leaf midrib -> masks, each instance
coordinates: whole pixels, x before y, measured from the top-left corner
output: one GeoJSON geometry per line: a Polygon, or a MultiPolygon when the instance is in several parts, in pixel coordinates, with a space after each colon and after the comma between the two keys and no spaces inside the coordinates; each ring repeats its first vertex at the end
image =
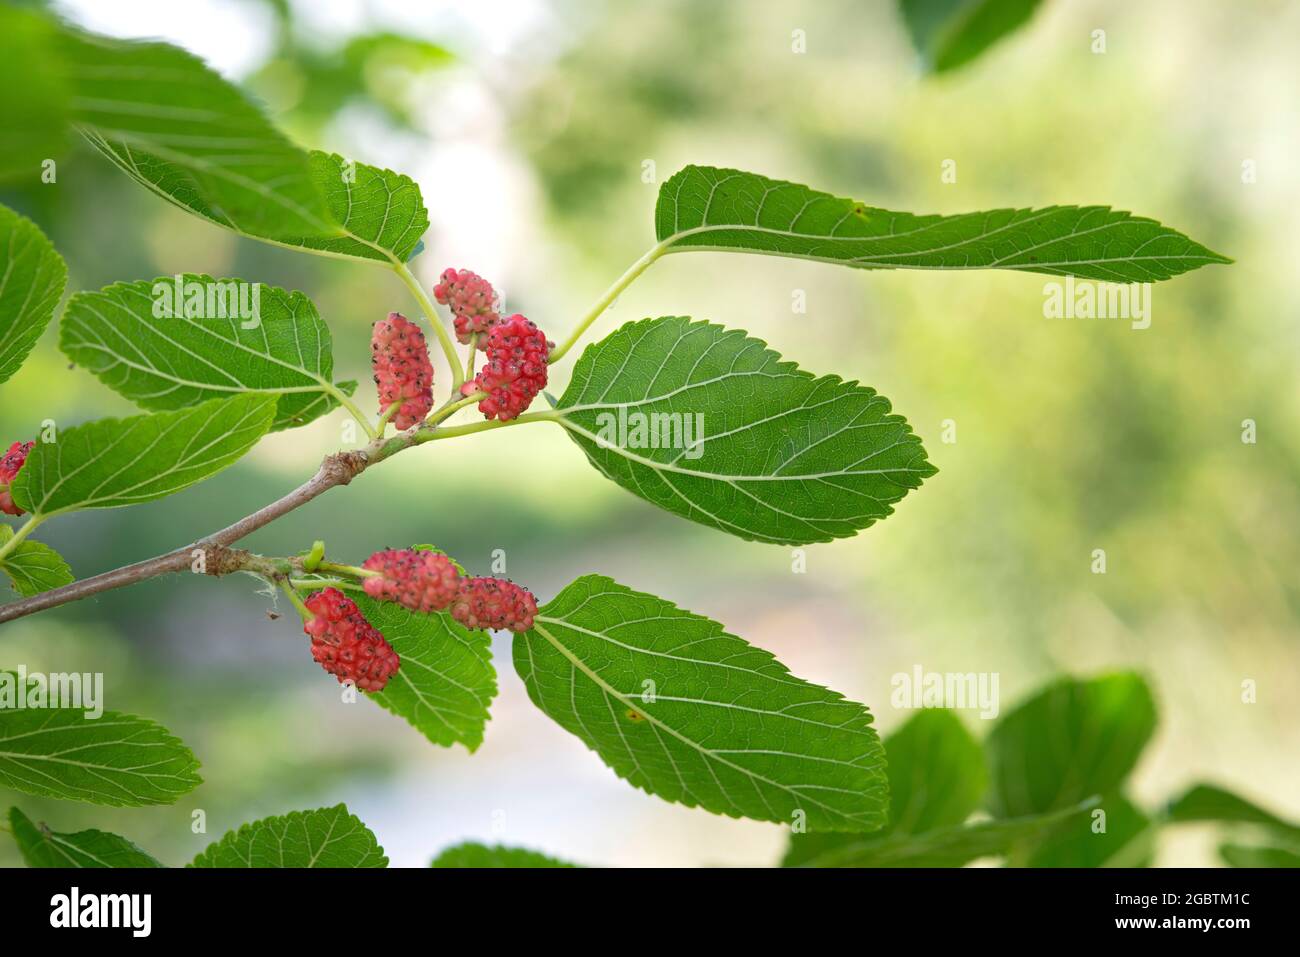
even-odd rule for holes
{"type": "MultiPolygon", "coordinates": [[[[586,634],[594,638],[633,652],[693,665],[702,665],[738,671],[751,676],[771,681],[777,684],[785,684],[804,688],[808,687],[807,683],[793,677],[783,678],[745,667],[717,661],[684,657],[624,643],[603,632],[595,632],[566,619],[538,615],[535,620],[546,621],[586,634]]],[[[656,621],[673,621],[684,620],[666,616],[658,616],[654,618],[642,619],[620,620],[617,626],[624,627],[656,621]]],[[[600,594],[592,596],[568,612],[573,615],[600,594]]],[[[697,640],[703,641],[726,637],[723,632],[719,632],[697,640]]]]}
{"type": "Polygon", "coordinates": [[[250,392],[284,394],[301,394],[314,393],[333,394],[333,385],[327,381],[311,376],[318,384],[312,385],[277,387],[270,388],[236,384],[232,385],[222,385],[198,382],[182,378],[170,373],[164,373],[152,367],[144,366],[123,357],[109,347],[83,341],[76,344],[77,347],[101,352],[113,358],[116,364],[161,378],[178,386],[208,391],[245,394],[250,392]]]}
{"type": "MultiPolygon", "coordinates": [[[[935,221],[906,232],[867,236],[835,236],[835,231],[854,211],[848,211],[828,233],[799,233],[792,228],[814,200],[809,200],[792,220],[790,229],[782,230],[753,223],[732,224],[706,223],[670,236],[668,240],[674,244],[682,237],[714,231],[741,230],[823,242],[886,242],[917,235],[929,230],[952,225],[961,220],[988,216],[997,211],[984,211],[947,216],[935,214],[935,221]]],[[[1013,218],[1003,225],[943,246],[934,246],[908,252],[856,257],[844,262],[862,262],[902,256],[927,255],[950,251],[977,242],[982,242],[1002,232],[1020,228],[1064,212],[1079,212],[1090,207],[1056,206],[1045,208],[1023,219],[1014,219],[1017,210],[1010,210],[1013,218]]],[[[1119,215],[1118,219],[1083,230],[1075,230],[1023,249],[1017,249],[1014,254],[991,262],[987,268],[994,268],[1009,259],[1064,240],[1070,240],[1115,227],[1138,225],[1147,222],[1165,232],[1146,239],[1142,245],[1168,237],[1172,231],[1164,225],[1105,207],[1091,207],[1096,211],[1119,215]]],[[[762,204],[774,187],[768,187],[755,213],[756,219],[761,214],[762,204]]],[[[1124,260],[1139,258],[1166,258],[1125,256],[1124,260]]],[[[707,207],[701,218],[708,219],[707,207]]],[[[891,211],[873,210],[887,214],[891,211]]]]}
{"type": "MultiPolygon", "coordinates": [[[[806,481],[848,476],[873,475],[887,475],[899,473],[917,473],[932,474],[928,469],[913,467],[900,467],[887,469],[857,470],[852,469],[829,472],[782,475],[731,475],[695,470],[646,458],[624,447],[606,443],[598,436],[570,421],[561,414],[554,419],[563,427],[581,435],[596,444],[598,448],[611,452],[654,470],[672,472],[698,478],[720,481],[734,485],[739,482],[778,481],[806,481]]],[[[871,454],[879,454],[905,443],[896,444],[871,454]]]]}

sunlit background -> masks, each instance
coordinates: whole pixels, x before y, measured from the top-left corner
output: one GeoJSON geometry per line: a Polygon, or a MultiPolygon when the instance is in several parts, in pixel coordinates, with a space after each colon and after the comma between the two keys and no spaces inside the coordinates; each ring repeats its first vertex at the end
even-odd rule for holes
{"type": "MultiPolygon", "coordinates": [[[[742,542],[658,511],[602,478],[558,429],[539,424],[409,452],[255,535],[247,544],[270,554],[289,554],[325,537],[332,555],[357,562],[379,547],[433,541],[480,575],[503,548],[510,575],[546,600],[575,576],[595,570],[714,618],[807,677],[870,705],[885,733],[908,716],[890,707],[890,676],[913,670],[999,673],[1003,711],[1049,676],[1137,666],[1153,681],[1162,724],[1135,777],[1134,797],[1152,807],[1197,779],[1217,780],[1278,811],[1300,817],[1300,494],[1297,273],[1300,5],[1283,2],[1046,2],[1032,23],[969,68],[936,79],[922,77],[892,2],[435,3],[260,0],[73,2],[52,5],[76,23],[115,36],[159,36],[187,47],[256,95],[297,142],[405,172],[419,181],[433,223],[414,269],[427,285],[448,264],[481,272],[556,340],[652,241],[656,185],[687,162],[751,169],[892,208],[925,213],[1099,202],[1160,219],[1236,259],[1156,286],[1153,325],[1043,318],[1043,276],[992,272],[858,272],[825,265],[712,253],[671,257],[654,266],[594,328],[597,336],[644,315],[690,315],[749,330],[807,369],[864,381],[887,395],[918,430],[940,471],[883,523],[850,540],[808,548],[806,574],[793,573],[791,549],[742,542]],[[1258,443],[1241,442],[1243,419],[1257,422],[1258,443]],[[943,161],[956,160],[957,183],[940,182],[943,161]],[[1258,703],[1241,702],[1246,679],[1258,682],[1258,703]],[[1089,51],[1097,28],[1107,32],[1107,53],[1089,51]],[[1107,574],[1091,572],[1097,548],[1107,551],[1107,574]],[[806,53],[792,52],[793,30],[805,31],[806,53]]],[[[246,819],[343,801],[374,830],[395,865],[423,866],[442,847],[470,838],[524,845],[583,863],[621,865],[774,864],[785,830],[675,806],[631,788],[528,702],[502,634],[493,645],[501,690],[481,749],[435,749],[403,721],[364,702],[348,706],[310,658],[296,616],[244,578],[217,581],[186,575],[146,583],[2,627],[3,660],[36,670],[105,672],[108,707],[158,718],[198,753],[206,783],[171,809],[118,810],[22,798],[65,832],[92,825],[122,834],[174,865],[246,819]],[[195,808],[207,811],[208,834],[190,832],[195,808]]],[[[340,376],[368,380],[369,325],[391,310],[418,311],[390,271],[271,248],[208,226],[146,193],[84,144],[60,163],[57,183],[0,196],[38,222],[69,262],[69,291],[189,270],[305,290],[332,326],[340,376]]],[[[51,521],[41,533],[83,577],[187,543],[285,493],[340,444],[343,412],[273,437],[223,475],[159,503],[51,521]]],[[[48,416],[64,426],[134,408],[60,355],[53,325],[0,404],[0,440],[29,435],[48,416]]],[[[1210,832],[1188,827],[1162,836],[1158,864],[1214,864],[1210,832]]],[[[0,864],[19,861],[5,840],[0,864]]]]}

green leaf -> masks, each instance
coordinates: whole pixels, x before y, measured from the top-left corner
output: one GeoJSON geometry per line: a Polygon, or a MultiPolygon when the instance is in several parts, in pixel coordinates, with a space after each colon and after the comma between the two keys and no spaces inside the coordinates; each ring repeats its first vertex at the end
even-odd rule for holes
{"type": "Polygon", "coordinates": [[[899,0],[900,11],[916,50],[929,70],[935,73],[948,71],[974,60],[991,46],[1029,21],[1042,0],[899,0]]]}
{"type": "Polygon", "coordinates": [[[1144,679],[1133,672],[1120,672],[1089,680],[1065,678],[1054,682],[1001,718],[985,742],[992,783],[989,808],[996,817],[1011,817],[1043,812],[1075,804],[1089,796],[1116,792],[1132,770],[1157,726],[1155,703],[1144,679]]]}
{"type": "Polygon", "coordinates": [[[944,709],[922,709],[883,742],[888,763],[891,800],[891,830],[905,833],[919,833],[946,826],[961,824],[977,809],[987,787],[988,779],[982,748],[955,713],[944,709]]]}
{"type": "Polygon", "coordinates": [[[61,324],[60,346],[69,359],[93,372],[110,388],[150,411],[180,410],[209,399],[254,392],[279,396],[273,430],[301,425],[337,407],[342,387],[333,383],[332,335],[313,304],[304,294],[236,279],[214,279],[206,275],[184,274],[179,286],[173,277],[114,284],[99,291],[78,293],[69,300],[61,324]],[[258,289],[255,306],[252,289],[258,289]]]}
{"type": "Polygon", "coordinates": [[[105,710],[98,719],[87,719],[85,710],[66,708],[16,709],[0,706],[0,785],[30,794],[118,807],[171,804],[203,782],[197,773],[198,761],[185,745],[155,722],[135,716],[105,710]]]}
{"type": "MultiPolygon", "coordinates": [[[[70,568],[60,554],[45,544],[26,539],[0,561],[0,568],[10,577],[14,590],[25,598],[70,583],[75,580],[70,568]]],[[[9,541],[15,533],[9,525],[2,525],[0,529],[0,547],[9,541]]]]}
{"type": "Polygon", "coordinates": [[[1207,822],[1238,823],[1262,825],[1293,839],[1300,840],[1300,827],[1245,799],[1236,794],[1212,784],[1202,783],[1194,786],[1170,803],[1167,813],[1168,820],[1172,822],[1207,822]]]}
{"type": "Polygon", "coordinates": [[[245,454],[271,426],[277,408],[275,396],[252,394],[205,402],[182,411],[96,421],[64,430],[53,443],[36,443],[11,488],[16,502],[26,510],[46,517],[75,509],[119,507],[166,497],[220,471],[245,454]]]}
{"type": "Polygon", "coordinates": [[[0,8],[0,114],[5,120],[0,126],[0,176],[37,182],[42,172],[41,162],[60,156],[67,147],[68,91],[60,76],[52,53],[57,40],[55,28],[45,17],[6,5],[0,8]]]}
{"type": "Polygon", "coordinates": [[[836,841],[820,847],[813,843],[795,842],[782,865],[789,867],[958,867],[981,858],[1006,856],[1025,846],[1031,846],[1072,817],[1082,814],[1091,804],[1054,811],[1047,814],[939,828],[919,834],[896,833],[877,839],[870,835],[850,835],[848,840],[836,841]]]}
{"type": "Polygon", "coordinates": [[[333,807],[291,813],[244,824],[236,831],[230,831],[199,854],[189,866],[201,868],[382,868],[387,866],[388,860],[373,833],[342,803],[333,807]]]}
{"type": "Polygon", "coordinates": [[[1285,868],[1300,867],[1300,827],[1262,807],[1226,789],[1206,782],[1194,786],[1170,803],[1166,811],[1167,820],[1172,823],[1211,822],[1232,825],[1245,825],[1259,828],[1258,836],[1270,842],[1264,845],[1250,846],[1231,842],[1220,845],[1219,851],[1225,862],[1234,867],[1250,867],[1285,868]]]}
{"type": "MultiPolygon", "coordinates": [[[[872,835],[809,831],[792,834],[786,867],[835,852],[840,848],[884,840],[891,835],[919,834],[962,824],[978,807],[988,782],[982,749],[954,712],[942,709],[925,709],[917,711],[905,724],[884,740],[890,795],[890,823],[885,829],[872,835]]],[[[895,853],[907,843],[896,840],[885,853],[895,853]]],[[[921,844],[917,847],[948,847],[943,841],[939,845],[921,844]]],[[[970,846],[979,846],[979,837],[972,837],[970,846]]],[[[859,848],[854,851],[855,857],[868,852],[859,848]]]]}
{"type": "Polygon", "coordinates": [[[307,154],[290,143],[241,92],[191,54],[170,44],[112,39],[68,30],[63,34],[57,50],[62,76],[72,92],[72,120],[89,141],[128,175],[170,202],[250,236],[286,235],[338,236],[341,231],[332,219],[311,170],[307,154]]]}
{"type": "Polygon", "coordinates": [[[724,631],[721,625],[652,595],[635,592],[601,575],[579,577],[539,611],[533,630],[514,636],[514,664],[536,706],[583,742],[632,785],[668,800],[730,816],[786,823],[805,815],[809,829],[868,831],[884,825],[887,815],[887,786],[882,749],[867,709],[829,690],[792,676],[773,656],[724,631]]]}
{"type": "Polygon", "coordinates": [[[558,405],[562,423],[598,470],[633,493],[675,514],[749,540],[801,545],[849,536],[892,513],[892,505],[936,471],[904,418],[890,413],[890,402],[871,389],[833,376],[815,378],[742,332],[677,316],[631,322],[585,350],[558,405]]]}
{"type": "Polygon", "coordinates": [[[12,834],[27,865],[34,868],[160,868],[162,864],[128,840],[112,833],[91,829],[67,834],[54,832],[43,823],[37,825],[17,807],[11,807],[9,814],[9,822],[12,834]]]}
{"type": "Polygon", "coordinates": [[[471,753],[481,744],[491,702],[497,693],[496,676],[490,659],[490,637],[483,631],[468,631],[446,613],[418,614],[392,602],[379,602],[357,593],[352,596],[366,618],[383,634],[402,660],[399,669],[381,692],[367,694],[368,698],[407,721],[435,744],[447,746],[460,741],[471,753]]]}
{"type": "Polygon", "coordinates": [[[1219,852],[1224,861],[1231,867],[1260,868],[1300,868],[1300,849],[1282,847],[1248,846],[1231,843],[1224,843],[1219,846],[1219,852]]]}
{"type": "Polygon", "coordinates": [[[341,226],[343,235],[338,237],[286,236],[275,237],[281,244],[300,247],[305,251],[336,256],[399,263],[407,261],[414,255],[419,241],[428,228],[429,219],[418,185],[405,175],[347,160],[338,155],[311,151],[310,160],[314,180],[325,197],[332,216],[341,226]]]}
{"type": "Polygon", "coordinates": [[[324,153],[298,150],[237,89],[186,51],[164,43],[116,40],[67,29],[58,30],[46,19],[31,18],[46,40],[37,52],[34,36],[12,60],[21,67],[21,86],[38,88],[4,100],[6,116],[33,113],[33,123],[7,130],[22,155],[20,168],[33,167],[63,137],[63,113],[94,146],[131,178],[180,208],[241,235],[292,248],[339,257],[401,263],[412,257],[429,222],[418,186],[407,176],[324,153]]]}
{"type": "Polygon", "coordinates": [[[53,246],[36,225],[7,207],[0,205],[0,383],[7,381],[21,366],[49,322],[63,292],[67,274],[66,265],[53,246]]]}
{"type": "Polygon", "coordinates": [[[296,90],[301,93],[286,113],[297,128],[329,128],[341,112],[362,100],[367,111],[381,110],[383,120],[400,130],[423,135],[423,113],[427,103],[426,97],[411,95],[413,86],[423,73],[457,62],[455,54],[433,42],[387,31],[354,35],[340,48],[295,43],[267,62],[248,80],[254,89],[282,89],[286,71],[292,75],[296,90]]]}
{"type": "Polygon", "coordinates": [[[476,842],[466,842],[446,849],[433,860],[431,867],[436,868],[471,868],[476,869],[493,868],[573,868],[578,866],[531,850],[500,845],[486,845],[476,842]]]}
{"type": "Polygon", "coordinates": [[[332,257],[401,263],[415,255],[420,238],[428,229],[428,214],[417,183],[405,175],[353,161],[349,163],[335,154],[312,151],[308,158],[312,183],[325,199],[332,217],[338,217],[329,234],[305,233],[289,228],[252,228],[248,224],[231,220],[204,202],[202,196],[178,189],[152,166],[135,163],[128,167],[126,158],[92,139],[106,155],[132,176],[198,216],[247,237],[298,250],[332,257]]]}
{"type": "Polygon", "coordinates": [[[1093,813],[1046,834],[1027,860],[1028,866],[1042,868],[1095,868],[1107,866],[1148,867],[1152,856],[1151,821],[1145,813],[1121,794],[1115,793],[1102,798],[1093,813]],[[1103,819],[1105,831],[1093,830],[1103,819]],[[1105,819],[1094,817],[1098,809],[1105,813],[1105,819]]]}
{"type": "Polygon", "coordinates": [[[1039,209],[1005,209],[947,216],[892,212],[789,183],[735,170],[688,166],[662,184],[656,209],[656,235],[664,252],[699,250],[745,252],[815,260],[867,269],[965,269],[1000,268],[1125,283],[1163,280],[1210,263],[1232,262],[1153,220],[1101,206],[1058,206],[1039,209]]]}

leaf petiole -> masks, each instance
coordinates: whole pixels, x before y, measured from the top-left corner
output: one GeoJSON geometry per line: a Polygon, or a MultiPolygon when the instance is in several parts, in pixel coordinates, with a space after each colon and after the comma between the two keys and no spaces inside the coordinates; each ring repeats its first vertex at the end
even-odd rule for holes
{"type": "Polygon", "coordinates": [[[32,514],[26,522],[15,531],[11,537],[0,546],[0,561],[2,561],[16,549],[18,545],[49,516],[39,514],[32,514]]]}
{"type": "Polygon", "coordinates": [[[559,346],[551,351],[548,362],[554,364],[566,354],[577,342],[591,325],[618,297],[632,283],[664,253],[669,244],[665,242],[661,242],[650,249],[628,268],[582,318],[570,336],[559,346]]]}
{"type": "Polygon", "coordinates": [[[300,615],[304,622],[312,620],[315,616],[313,612],[307,608],[301,597],[287,578],[282,577],[277,579],[280,585],[289,599],[300,615]]]}
{"type": "Polygon", "coordinates": [[[381,576],[380,572],[349,565],[322,561],[317,566],[318,571],[347,576],[361,579],[381,576]]]}
{"type": "Polygon", "coordinates": [[[288,581],[295,590],[307,590],[328,588],[349,589],[357,590],[363,587],[356,583],[339,579],[317,578],[295,578],[288,581]]]}
{"type": "Polygon", "coordinates": [[[353,417],[362,427],[370,439],[376,439],[382,432],[382,421],[378,433],[370,423],[366,415],[346,393],[331,384],[328,391],[353,417]]]}
{"type": "MultiPolygon", "coordinates": [[[[417,439],[417,443],[421,443],[493,430],[531,422],[544,421],[562,422],[564,416],[557,411],[547,410],[522,415],[509,421],[489,420],[458,426],[440,427],[421,434],[417,439]]],[[[474,401],[478,401],[483,396],[479,395],[474,401]]]]}
{"type": "Polygon", "coordinates": [[[424,424],[426,428],[437,425],[461,409],[481,401],[486,397],[486,393],[480,392],[475,392],[454,402],[449,400],[442,408],[431,414],[424,424]]]}

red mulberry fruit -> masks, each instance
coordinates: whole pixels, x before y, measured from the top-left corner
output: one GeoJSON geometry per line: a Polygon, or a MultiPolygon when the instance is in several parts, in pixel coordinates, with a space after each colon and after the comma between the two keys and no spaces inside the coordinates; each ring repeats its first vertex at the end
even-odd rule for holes
{"type": "Polygon", "coordinates": [[[442,273],[441,280],[433,289],[434,297],[439,303],[449,306],[453,314],[456,336],[461,343],[468,344],[472,335],[479,335],[478,349],[486,348],[483,335],[499,321],[499,300],[493,287],[487,280],[468,270],[458,270],[449,268],[442,273]]]}
{"type": "Polygon", "coordinates": [[[457,621],[471,629],[509,630],[521,633],[530,629],[537,611],[536,599],[529,591],[507,580],[492,578],[473,578],[462,581],[460,593],[451,605],[450,612],[457,621]]]}
{"type": "Polygon", "coordinates": [[[377,552],[364,562],[364,569],[382,572],[381,577],[369,577],[364,580],[365,591],[371,598],[396,602],[413,611],[427,613],[445,609],[459,593],[461,576],[455,564],[445,555],[427,550],[406,549],[377,552]]]}
{"type": "Polygon", "coordinates": [[[432,382],[433,371],[424,336],[418,327],[400,314],[393,312],[386,319],[375,323],[372,338],[372,366],[378,390],[380,414],[396,403],[400,405],[392,420],[397,430],[405,430],[423,421],[433,406],[432,382]]]}
{"type": "Polygon", "coordinates": [[[486,344],[487,363],[474,380],[462,386],[462,393],[468,395],[480,390],[488,395],[477,407],[487,418],[507,421],[515,418],[525,410],[546,385],[548,369],[547,361],[551,345],[538,327],[521,315],[516,314],[491,327],[486,344]]]}
{"type": "Polygon", "coordinates": [[[380,633],[362,615],[354,602],[336,588],[326,588],[312,595],[304,603],[314,616],[305,622],[303,631],[312,637],[311,654],[325,671],[336,676],[341,684],[350,679],[359,688],[366,691],[381,691],[400,666],[400,658],[380,633]]]}
{"type": "Polygon", "coordinates": [[[0,460],[0,484],[7,487],[0,489],[0,510],[7,514],[15,516],[22,515],[25,511],[16,505],[7,486],[13,481],[24,464],[29,453],[34,446],[34,442],[14,442],[0,460]]]}

